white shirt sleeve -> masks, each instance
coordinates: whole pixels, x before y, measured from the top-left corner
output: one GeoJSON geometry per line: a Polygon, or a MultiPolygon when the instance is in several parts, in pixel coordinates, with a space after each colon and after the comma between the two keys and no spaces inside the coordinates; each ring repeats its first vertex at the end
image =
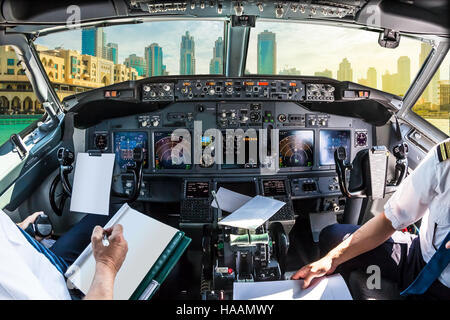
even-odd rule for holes
{"type": "Polygon", "coordinates": [[[425,214],[431,202],[437,194],[436,189],[440,175],[437,172],[439,161],[437,157],[436,149],[434,146],[427,155],[412,173],[402,182],[397,190],[388,201],[384,207],[386,217],[390,220],[394,229],[399,230],[404,228],[421,219],[425,214]]]}

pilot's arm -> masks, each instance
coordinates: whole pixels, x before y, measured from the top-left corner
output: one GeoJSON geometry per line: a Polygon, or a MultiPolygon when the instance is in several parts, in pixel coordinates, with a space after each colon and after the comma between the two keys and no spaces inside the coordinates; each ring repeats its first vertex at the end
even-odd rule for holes
{"type": "MultiPolygon", "coordinates": [[[[433,148],[415,170],[403,182],[385,205],[385,211],[371,219],[355,232],[321,259],[305,266],[296,272],[291,279],[304,279],[304,288],[309,286],[312,279],[333,273],[336,268],[341,264],[361,254],[369,251],[377,247],[387,240],[395,231],[406,227],[422,218],[437,193],[438,181],[437,177],[441,177],[443,173],[443,167],[439,165],[436,152],[436,148],[433,148]]],[[[450,243],[446,243],[446,247],[450,250],[450,243]]]]}
{"type": "Polygon", "coordinates": [[[123,229],[120,224],[107,229],[104,229],[99,226],[95,227],[91,238],[94,257],[96,261],[96,269],[93,281],[89,290],[84,299],[89,300],[106,300],[113,299],[114,280],[125,258],[128,249],[127,242],[123,236],[123,229]],[[102,241],[104,232],[108,235],[109,246],[104,246],[102,241]]]}

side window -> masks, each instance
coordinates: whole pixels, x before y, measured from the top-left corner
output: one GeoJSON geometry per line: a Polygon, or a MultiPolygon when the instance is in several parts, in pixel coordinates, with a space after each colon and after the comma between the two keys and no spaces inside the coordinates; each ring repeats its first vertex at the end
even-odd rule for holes
{"type": "MultiPolygon", "coordinates": [[[[420,98],[412,108],[413,112],[420,116],[436,127],[440,130],[450,136],[450,81],[449,83],[450,73],[449,69],[450,65],[450,52],[448,52],[440,67],[435,74],[420,98]]],[[[420,57],[426,57],[431,49],[429,45],[423,43],[420,57]]]]}
{"type": "Polygon", "coordinates": [[[20,132],[40,119],[45,111],[34,93],[31,85],[24,71],[18,63],[18,59],[15,52],[12,47],[6,46],[0,46],[0,145],[2,145],[9,139],[12,134],[20,132]]]}

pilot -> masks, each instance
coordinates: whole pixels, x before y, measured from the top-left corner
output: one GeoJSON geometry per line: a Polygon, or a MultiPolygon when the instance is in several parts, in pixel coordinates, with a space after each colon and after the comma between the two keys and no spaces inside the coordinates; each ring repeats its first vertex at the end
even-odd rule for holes
{"type": "Polygon", "coordinates": [[[108,229],[104,229],[99,226],[94,226],[96,220],[89,215],[84,218],[52,246],[50,250],[40,243],[40,239],[33,238],[24,230],[37,219],[41,212],[34,213],[17,225],[0,209],[0,300],[7,299],[70,299],[77,296],[69,291],[64,274],[68,266],[87,245],[86,241],[76,241],[83,238],[83,233],[89,232],[92,244],[93,254],[96,261],[96,269],[94,278],[85,299],[113,299],[113,289],[115,277],[125,258],[128,249],[126,241],[123,236],[123,230],[121,225],[116,225],[108,229]],[[105,233],[108,237],[109,245],[105,247],[102,241],[105,233]],[[56,253],[63,253],[65,258],[56,253]]]}
{"type": "Polygon", "coordinates": [[[374,265],[378,266],[382,277],[397,283],[402,295],[414,299],[450,299],[450,138],[433,148],[414,171],[403,182],[384,206],[384,212],[379,214],[360,227],[342,224],[337,224],[326,227],[320,234],[319,244],[322,258],[301,268],[293,275],[292,279],[304,279],[304,288],[308,287],[313,279],[337,272],[345,275],[354,270],[367,271],[368,266],[374,265]],[[419,236],[399,231],[416,222],[422,218],[419,236]]]}

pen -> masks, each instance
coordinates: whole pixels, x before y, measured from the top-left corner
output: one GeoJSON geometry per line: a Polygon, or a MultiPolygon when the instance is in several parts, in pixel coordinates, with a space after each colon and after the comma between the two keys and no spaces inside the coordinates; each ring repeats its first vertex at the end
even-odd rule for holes
{"type": "Polygon", "coordinates": [[[103,234],[103,238],[102,240],[103,246],[107,247],[108,245],[109,247],[109,242],[107,233],[105,231],[103,234]]]}

